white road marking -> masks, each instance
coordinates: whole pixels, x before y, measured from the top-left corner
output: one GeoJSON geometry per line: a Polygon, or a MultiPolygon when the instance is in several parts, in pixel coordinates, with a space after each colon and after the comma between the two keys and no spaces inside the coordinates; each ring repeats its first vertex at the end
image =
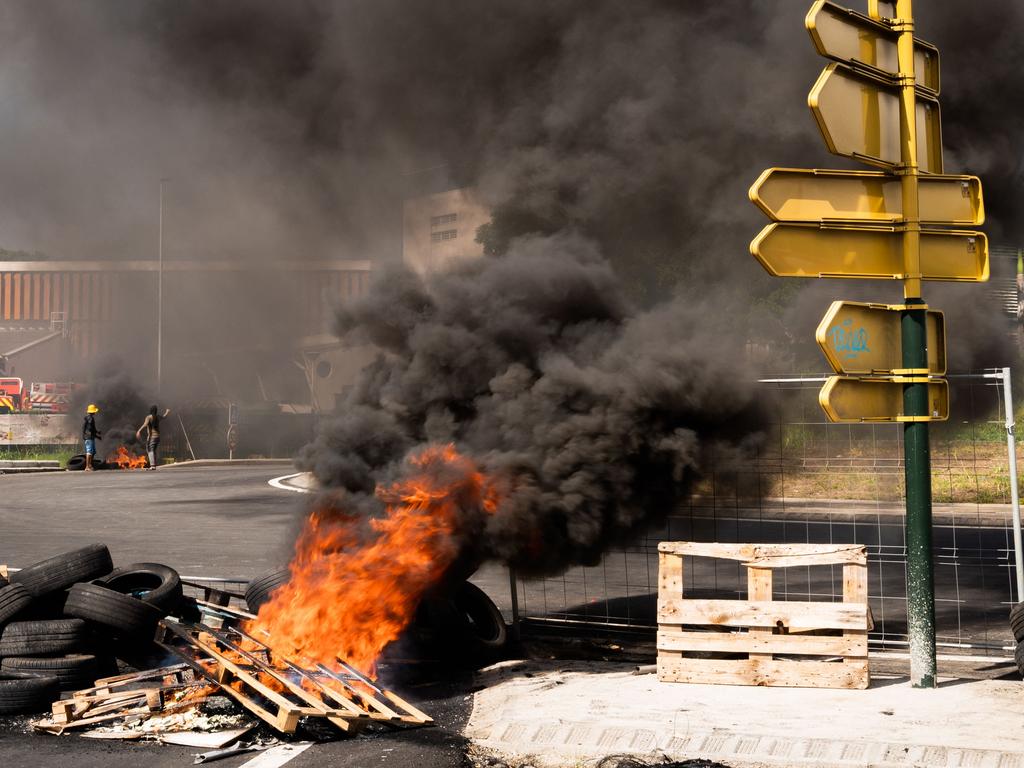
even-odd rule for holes
{"type": "Polygon", "coordinates": [[[285,481],[301,476],[306,473],[298,472],[275,478],[269,480],[268,484],[273,487],[284,490],[301,493],[311,493],[310,489],[301,488],[285,484],[285,481]]]}
{"type": "Polygon", "coordinates": [[[238,768],[278,768],[286,764],[313,745],[313,742],[301,742],[292,744],[283,744],[270,748],[243,764],[238,768]]]}

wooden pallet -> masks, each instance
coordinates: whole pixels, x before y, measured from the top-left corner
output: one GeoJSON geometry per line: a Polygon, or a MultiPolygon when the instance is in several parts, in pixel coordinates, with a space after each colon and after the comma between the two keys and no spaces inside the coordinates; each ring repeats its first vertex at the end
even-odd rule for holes
{"type": "Polygon", "coordinates": [[[69,698],[53,702],[51,718],[33,724],[39,729],[57,733],[130,717],[145,717],[195,705],[199,700],[192,698],[182,701],[178,695],[190,690],[198,690],[209,685],[203,677],[198,677],[185,663],[147,671],[98,679],[93,687],[77,691],[69,698]]]}
{"type": "Polygon", "coordinates": [[[238,627],[212,628],[208,626],[183,624],[166,619],[160,623],[159,644],[179,657],[192,668],[221,687],[221,691],[279,731],[293,734],[301,717],[321,717],[346,732],[353,733],[373,721],[396,725],[421,725],[433,723],[431,718],[392,692],[382,689],[339,660],[337,670],[320,665],[308,670],[290,660],[275,658],[271,650],[238,627]]]}
{"type": "Polygon", "coordinates": [[[659,545],[659,570],[657,662],[658,680],[665,682],[836,688],[868,688],[869,682],[867,636],[870,618],[867,602],[866,548],[862,545],[762,544],[736,544],[664,542],[659,545]],[[747,567],[748,600],[691,599],[684,596],[684,556],[739,560],[747,567]],[[774,601],[772,588],[774,568],[836,565],[843,566],[843,603],[774,601]]]}

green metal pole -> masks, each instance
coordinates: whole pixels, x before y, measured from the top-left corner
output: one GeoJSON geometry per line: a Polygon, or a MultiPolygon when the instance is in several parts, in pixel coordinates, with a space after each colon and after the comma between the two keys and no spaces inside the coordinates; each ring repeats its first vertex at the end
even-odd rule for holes
{"type": "MultiPolygon", "coordinates": [[[[908,631],[911,661],[911,684],[917,688],[935,688],[936,682],[934,587],[932,550],[932,501],[929,429],[928,422],[909,422],[904,425],[906,500],[907,596],[908,631]]],[[[904,367],[910,369],[927,368],[926,327],[925,310],[912,309],[902,312],[902,346],[904,367]]],[[[924,416],[928,414],[928,385],[923,383],[904,385],[904,413],[908,416],[924,416]]],[[[924,303],[919,300],[907,300],[908,305],[924,303]]]]}
{"type": "MultiPolygon", "coordinates": [[[[935,688],[936,682],[934,591],[932,549],[932,512],[929,431],[927,421],[908,421],[904,427],[906,498],[907,593],[908,634],[911,660],[911,685],[916,688],[935,688]]],[[[903,209],[904,292],[906,309],[901,316],[902,360],[906,375],[923,378],[928,372],[926,316],[921,287],[920,234],[915,83],[912,0],[896,0],[900,97],[901,188],[903,209]]],[[[904,386],[904,415],[909,418],[929,416],[928,383],[912,383],[904,386]]]]}

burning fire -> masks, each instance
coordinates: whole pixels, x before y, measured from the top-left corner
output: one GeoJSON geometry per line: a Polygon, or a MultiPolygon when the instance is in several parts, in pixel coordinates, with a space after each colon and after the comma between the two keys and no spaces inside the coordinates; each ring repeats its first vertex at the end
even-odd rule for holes
{"type": "Polygon", "coordinates": [[[338,657],[368,675],[375,675],[375,664],[383,649],[409,625],[424,593],[439,581],[459,553],[454,537],[461,509],[472,508],[494,512],[499,497],[491,480],[478,470],[474,462],[449,446],[430,446],[409,460],[409,477],[375,493],[385,504],[385,515],[368,521],[328,505],[313,511],[297,541],[289,582],[277,589],[249,628],[277,654],[290,659],[306,658],[336,670],[338,657]]]}
{"type": "Polygon", "coordinates": [[[107,456],[107,462],[116,464],[120,469],[142,469],[146,467],[147,461],[146,456],[134,456],[130,454],[124,445],[119,445],[112,456],[107,456]]]}

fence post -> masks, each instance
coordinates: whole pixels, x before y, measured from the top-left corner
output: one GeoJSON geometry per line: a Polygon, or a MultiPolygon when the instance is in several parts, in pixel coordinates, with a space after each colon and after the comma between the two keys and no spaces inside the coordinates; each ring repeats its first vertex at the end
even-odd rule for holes
{"type": "Polygon", "coordinates": [[[1024,547],[1022,547],[1022,533],[1018,486],[1015,441],[1015,418],[1011,387],[1011,371],[1010,367],[1003,367],[1002,372],[1006,434],[1007,438],[1009,477],[1010,485],[1014,542],[1016,581],[1016,601],[1024,601],[1024,547]]]}

